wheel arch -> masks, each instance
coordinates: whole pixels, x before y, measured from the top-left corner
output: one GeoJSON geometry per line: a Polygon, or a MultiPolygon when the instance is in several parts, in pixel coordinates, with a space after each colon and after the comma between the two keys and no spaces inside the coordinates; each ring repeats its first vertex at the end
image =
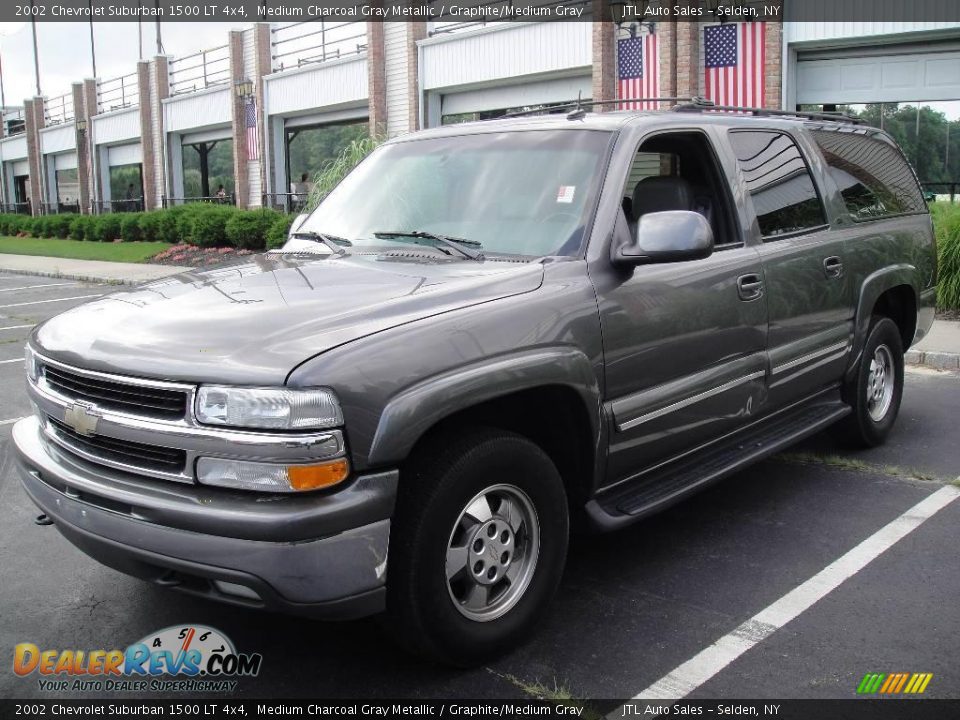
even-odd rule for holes
{"type": "Polygon", "coordinates": [[[602,432],[600,390],[596,374],[588,358],[580,350],[564,347],[537,349],[499,357],[451,371],[419,383],[393,396],[381,415],[368,456],[370,465],[386,466],[401,464],[439,433],[459,426],[484,425],[510,430],[529,438],[547,452],[558,466],[572,503],[585,504],[600,474],[602,432]]]}
{"type": "Polygon", "coordinates": [[[854,330],[854,350],[847,373],[855,373],[860,360],[872,317],[878,313],[891,318],[897,325],[900,330],[904,351],[913,343],[918,323],[919,299],[916,280],[918,271],[913,265],[901,264],[883,268],[866,277],[861,286],[857,303],[854,330]]]}

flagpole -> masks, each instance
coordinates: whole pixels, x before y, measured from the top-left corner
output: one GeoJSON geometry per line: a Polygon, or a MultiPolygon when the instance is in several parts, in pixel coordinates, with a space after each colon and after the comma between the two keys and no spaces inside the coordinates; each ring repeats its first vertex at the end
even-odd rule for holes
{"type": "Polygon", "coordinates": [[[94,27],[93,18],[93,0],[88,0],[88,6],[90,10],[90,19],[89,23],[90,37],[90,43],[92,67],[92,77],[95,78],[97,77],[95,50],[94,27]]]}
{"type": "Polygon", "coordinates": [[[41,97],[40,73],[39,68],[38,51],[36,25],[35,15],[33,14],[34,0],[31,0],[30,6],[31,8],[31,25],[34,57],[36,90],[36,95],[41,97]]]}

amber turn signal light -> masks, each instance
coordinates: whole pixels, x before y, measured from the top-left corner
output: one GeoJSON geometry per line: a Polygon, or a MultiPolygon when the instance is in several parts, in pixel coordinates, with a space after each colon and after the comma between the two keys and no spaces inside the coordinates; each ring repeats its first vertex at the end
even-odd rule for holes
{"type": "Polygon", "coordinates": [[[349,462],[342,458],[320,464],[291,466],[287,466],[288,480],[290,487],[297,491],[309,491],[329,487],[339,483],[346,479],[349,474],[349,462]]]}

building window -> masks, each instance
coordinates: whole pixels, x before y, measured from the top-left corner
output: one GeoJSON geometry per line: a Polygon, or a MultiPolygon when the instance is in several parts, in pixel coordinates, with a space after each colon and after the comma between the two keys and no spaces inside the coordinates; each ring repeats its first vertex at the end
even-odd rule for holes
{"type": "Polygon", "coordinates": [[[210,199],[226,201],[233,197],[235,186],[233,158],[233,141],[229,139],[184,144],[182,149],[183,165],[183,189],[185,201],[210,199]]]}
{"type": "Polygon", "coordinates": [[[114,166],[109,168],[110,180],[110,210],[115,212],[130,211],[138,211],[143,209],[143,197],[142,164],[137,163],[114,166]]]}
{"type": "Polygon", "coordinates": [[[61,169],[55,171],[55,177],[57,197],[57,212],[64,212],[77,213],[80,211],[79,200],[79,176],[77,168],[71,169],[61,169]]]}
{"type": "Polygon", "coordinates": [[[367,119],[356,122],[297,128],[287,128],[286,133],[287,173],[287,184],[284,192],[280,193],[269,205],[286,208],[290,212],[298,212],[306,206],[317,175],[338,158],[351,143],[365,137],[370,133],[367,119]]]}

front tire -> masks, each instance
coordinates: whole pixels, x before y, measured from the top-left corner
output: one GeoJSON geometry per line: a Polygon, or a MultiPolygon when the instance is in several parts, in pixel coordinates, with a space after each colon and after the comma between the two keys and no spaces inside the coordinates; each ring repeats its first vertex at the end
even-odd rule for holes
{"type": "Polygon", "coordinates": [[[515,646],[528,637],[556,591],[565,564],[569,530],[567,501],[562,480],[555,466],[539,446],[518,434],[483,428],[431,438],[430,450],[413,459],[401,476],[401,486],[392,531],[388,573],[387,621],[389,630],[411,651],[446,664],[462,667],[474,666],[515,646]]]}
{"type": "Polygon", "coordinates": [[[896,420],[902,397],[904,378],[903,346],[899,329],[894,321],[886,317],[875,317],[870,326],[857,374],[844,388],[844,395],[854,412],[844,420],[845,435],[852,444],[862,447],[874,447],[884,443],[896,420]]]}

